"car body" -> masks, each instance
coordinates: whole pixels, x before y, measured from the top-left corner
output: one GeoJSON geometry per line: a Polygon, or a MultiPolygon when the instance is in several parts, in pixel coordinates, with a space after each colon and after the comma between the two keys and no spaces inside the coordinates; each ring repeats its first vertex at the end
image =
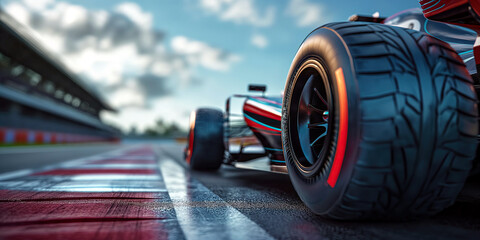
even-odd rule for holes
{"type": "MultiPolygon", "coordinates": [[[[285,166],[285,162],[282,149],[281,138],[281,127],[282,96],[246,95],[234,95],[233,98],[244,98],[243,107],[243,120],[245,123],[242,128],[248,127],[251,131],[243,131],[244,134],[240,136],[234,136],[236,144],[240,145],[232,155],[235,156],[228,159],[226,163],[233,164],[239,160],[242,162],[257,157],[269,156],[272,172],[285,172],[286,168],[279,168],[279,166],[285,166]],[[244,152],[244,150],[258,143],[263,147],[263,151],[251,152],[244,152]],[[259,141],[243,141],[243,146],[241,139],[250,139],[252,135],[259,141]],[[238,158],[243,155],[243,159],[238,158]]],[[[476,38],[476,32],[470,29],[456,25],[428,20],[423,14],[421,9],[410,9],[398,13],[387,18],[383,18],[377,19],[369,17],[360,17],[363,20],[376,21],[388,25],[406,28],[426,33],[445,42],[449,43],[462,59],[471,75],[476,76],[477,70],[473,54],[473,48],[476,38]]],[[[239,121],[237,116],[236,120],[232,120],[232,116],[228,114],[230,97],[227,102],[226,127],[226,132],[232,131],[229,122],[234,121],[239,121]]],[[[229,140],[232,136],[226,134],[226,140],[225,144],[229,146],[229,140]]],[[[355,15],[350,20],[356,20],[360,18],[355,15]]],[[[249,88],[254,89],[260,86],[254,85],[249,88]]],[[[234,128],[239,128],[238,124],[234,128]]]]}
{"type": "Polygon", "coordinates": [[[254,163],[247,168],[287,173],[301,200],[315,213],[325,217],[345,220],[360,219],[407,219],[436,214],[452,204],[472,170],[478,167],[477,148],[479,141],[478,100],[480,57],[480,2],[476,0],[420,0],[422,10],[416,9],[406,10],[387,18],[353,15],[348,22],[328,23],[312,31],[301,44],[292,62],[282,96],[265,96],[266,86],[252,85],[248,88],[263,94],[235,95],[227,99],[225,111],[208,108],[202,108],[192,112],[188,145],[186,149],[186,161],[193,170],[217,170],[222,163],[245,168],[245,162],[254,163]],[[242,102],[242,113],[237,115],[231,111],[231,100],[239,98],[242,102]],[[267,167],[255,163],[266,160],[267,167]],[[450,24],[432,21],[439,20],[450,24]]]}

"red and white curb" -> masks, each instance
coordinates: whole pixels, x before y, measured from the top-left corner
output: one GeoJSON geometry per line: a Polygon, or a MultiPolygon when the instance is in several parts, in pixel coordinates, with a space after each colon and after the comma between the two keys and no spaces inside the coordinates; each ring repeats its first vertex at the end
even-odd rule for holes
{"type": "Polygon", "coordinates": [[[157,167],[154,153],[150,148],[142,147],[84,158],[45,168],[38,171],[26,170],[0,176],[0,239],[157,239],[182,238],[183,234],[175,219],[175,213],[173,208],[163,207],[171,204],[157,167]],[[107,162],[116,162],[114,166],[107,162]]]}
{"type": "Polygon", "coordinates": [[[41,144],[64,143],[85,143],[90,142],[111,141],[115,141],[115,139],[101,138],[101,137],[78,134],[65,133],[57,132],[53,132],[34,130],[25,129],[7,128],[0,128],[0,144],[41,144]]]}
{"type": "Polygon", "coordinates": [[[176,162],[168,158],[160,158],[158,162],[156,155],[151,147],[141,146],[75,160],[37,170],[24,170],[0,175],[0,239],[184,239],[222,239],[226,238],[251,239],[271,239],[270,235],[252,221],[196,180],[190,177],[188,172],[176,162]]]}

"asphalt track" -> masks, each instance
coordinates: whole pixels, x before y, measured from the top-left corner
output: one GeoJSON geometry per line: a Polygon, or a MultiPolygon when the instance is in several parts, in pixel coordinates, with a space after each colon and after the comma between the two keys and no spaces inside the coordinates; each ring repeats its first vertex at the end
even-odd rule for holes
{"type": "Polygon", "coordinates": [[[34,169],[49,165],[63,162],[77,158],[90,156],[111,150],[117,149],[123,146],[119,144],[114,144],[100,143],[98,144],[87,144],[65,145],[57,146],[53,145],[49,146],[36,146],[30,147],[26,146],[10,147],[4,147],[0,148],[0,174],[2,173],[25,169],[34,169]]]}
{"type": "Polygon", "coordinates": [[[0,174],[0,239],[480,239],[480,178],[470,179],[454,205],[438,215],[430,218],[403,222],[344,222],[324,219],[313,214],[302,204],[289,181],[288,176],[225,166],[217,172],[192,172],[187,170],[182,159],[182,145],[172,142],[164,142],[159,144],[96,146],[88,151],[89,146],[70,147],[68,156],[54,157],[61,150],[37,151],[33,158],[25,152],[9,153],[17,156],[9,159],[0,154],[0,162],[11,165],[22,164],[16,167],[14,172],[0,174]]]}

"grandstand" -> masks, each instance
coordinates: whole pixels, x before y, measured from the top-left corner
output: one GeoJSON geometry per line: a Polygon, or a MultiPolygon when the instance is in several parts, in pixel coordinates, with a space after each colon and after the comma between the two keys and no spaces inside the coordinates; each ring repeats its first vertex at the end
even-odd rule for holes
{"type": "Polygon", "coordinates": [[[77,142],[106,141],[116,140],[120,134],[119,130],[107,125],[101,121],[99,116],[101,111],[116,111],[100,98],[98,94],[64,66],[58,59],[47,51],[28,33],[28,29],[17,22],[11,17],[0,9],[0,144],[68,143],[77,142]]]}

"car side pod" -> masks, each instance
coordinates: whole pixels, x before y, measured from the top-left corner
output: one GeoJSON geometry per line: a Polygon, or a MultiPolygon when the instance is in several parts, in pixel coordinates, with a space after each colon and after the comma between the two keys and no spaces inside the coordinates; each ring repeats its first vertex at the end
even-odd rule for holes
{"type": "Polygon", "coordinates": [[[472,84],[472,80],[461,59],[449,45],[439,40],[416,31],[374,23],[358,22],[340,22],[325,25],[311,32],[301,45],[292,63],[286,82],[282,111],[282,143],[289,176],[295,189],[302,200],[312,211],[324,217],[347,220],[354,219],[406,219],[435,214],[453,203],[469,173],[477,146],[476,136],[478,132],[477,113],[477,97],[472,84]]]}
{"type": "Polygon", "coordinates": [[[457,25],[468,28],[475,31],[477,34],[477,39],[473,48],[476,63],[477,73],[473,77],[479,81],[480,75],[480,0],[419,0],[423,13],[426,18],[433,20],[457,25]]]}

